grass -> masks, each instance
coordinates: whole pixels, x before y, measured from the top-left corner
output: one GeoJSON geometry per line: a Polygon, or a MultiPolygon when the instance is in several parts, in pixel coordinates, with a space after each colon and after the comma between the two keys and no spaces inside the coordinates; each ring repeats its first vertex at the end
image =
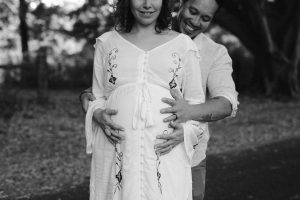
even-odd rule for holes
{"type": "MultiPolygon", "coordinates": [[[[18,97],[16,101],[17,106],[13,105],[14,114],[9,115],[9,121],[7,118],[0,119],[0,125],[5,124],[0,135],[0,157],[4,160],[0,162],[0,199],[4,197],[17,198],[55,192],[68,188],[72,188],[87,180],[89,174],[90,158],[85,153],[84,122],[84,115],[81,110],[78,100],[78,92],[70,91],[50,91],[50,102],[48,106],[41,106],[36,103],[36,96],[33,90],[24,90],[18,92],[18,97]]],[[[293,101],[287,102],[281,102],[260,98],[240,97],[240,105],[238,114],[236,118],[231,118],[211,124],[211,138],[209,144],[208,154],[217,154],[230,151],[234,153],[238,153],[242,150],[252,148],[254,149],[259,146],[288,138],[300,137],[300,125],[297,120],[300,119],[300,102],[293,101]]]]}

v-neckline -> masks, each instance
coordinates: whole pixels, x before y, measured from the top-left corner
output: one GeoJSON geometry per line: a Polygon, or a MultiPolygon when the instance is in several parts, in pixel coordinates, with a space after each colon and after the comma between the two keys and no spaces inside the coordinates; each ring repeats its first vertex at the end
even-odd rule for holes
{"type": "Polygon", "coordinates": [[[137,46],[137,45],[126,39],[122,36],[116,31],[114,31],[117,36],[126,43],[130,45],[136,49],[144,53],[155,51],[157,49],[161,48],[174,40],[175,40],[181,36],[183,34],[181,33],[179,34],[175,37],[155,47],[149,50],[145,50],[137,46]]]}

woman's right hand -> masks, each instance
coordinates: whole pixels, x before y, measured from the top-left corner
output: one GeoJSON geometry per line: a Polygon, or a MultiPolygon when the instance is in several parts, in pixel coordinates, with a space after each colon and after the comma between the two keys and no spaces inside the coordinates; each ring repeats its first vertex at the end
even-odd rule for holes
{"type": "Polygon", "coordinates": [[[96,109],[93,114],[94,120],[99,124],[109,141],[113,144],[119,143],[122,142],[120,141],[125,139],[124,136],[119,133],[119,131],[124,131],[124,128],[121,126],[113,122],[111,118],[112,115],[116,115],[117,114],[117,110],[109,109],[96,109]]]}

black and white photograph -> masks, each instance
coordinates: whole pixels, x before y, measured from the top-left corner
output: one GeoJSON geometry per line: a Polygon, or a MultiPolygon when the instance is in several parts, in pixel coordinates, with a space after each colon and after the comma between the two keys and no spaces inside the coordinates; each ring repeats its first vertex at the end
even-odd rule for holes
{"type": "Polygon", "coordinates": [[[300,0],[0,0],[0,200],[300,200],[300,0]]]}

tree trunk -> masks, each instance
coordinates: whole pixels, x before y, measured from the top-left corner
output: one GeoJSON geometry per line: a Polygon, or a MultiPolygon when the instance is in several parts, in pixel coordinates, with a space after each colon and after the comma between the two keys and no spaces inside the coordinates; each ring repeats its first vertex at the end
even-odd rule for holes
{"type": "Polygon", "coordinates": [[[296,15],[296,21],[295,36],[296,36],[294,52],[292,58],[291,67],[288,78],[290,92],[293,97],[295,97],[298,95],[299,95],[300,90],[299,89],[299,76],[300,58],[300,4],[298,1],[298,11],[296,15]]]}
{"type": "Polygon", "coordinates": [[[300,33],[299,29],[295,28],[294,22],[295,18],[299,25],[300,15],[300,9],[296,10],[294,9],[296,5],[299,5],[299,0],[292,1],[288,4],[283,5],[288,6],[281,9],[280,5],[285,2],[279,0],[274,3],[280,3],[271,5],[265,0],[242,0],[238,1],[232,0],[224,0],[224,9],[216,17],[216,22],[223,27],[238,37],[240,40],[254,56],[255,60],[255,74],[254,76],[255,84],[264,89],[266,95],[273,95],[278,92],[288,94],[293,96],[297,93],[299,93],[299,60],[300,53],[298,41],[299,42],[300,33]],[[272,10],[276,14],[276,18],[271,19],[267,12],[269,9],[273,9],[276,5],[282,13],[278,14],[277,10],[272,10]],[[279,27],[284,27],[285,31],[281,31],[279,27]],[[284,23],[289,20],[289,25],[284,23]],[[292,10],[296,12],[288,13],[292,10]],[[282,14],[284,15],[284,21],[282,18],[282,14]],[[276,34],[277,40],[274,40],[276,34]],[[277,18],[282,20],[276,20],[277,18]]]}
{"type": "Polygon", "coordinates": [[[47,104],[48,102],[48,74],[47,55],[47,47],[41,47],[38,53],[37,64],[38,72],[37,70],[38,92],[37,90],[38,98],[38,102],[41,104],[47,104]]]}
{"type": "Polygon", "coordinates": [[[27,62],[29,60],[28,49],[28,26],[26,20],[26,15],[28,11],[28,5],[26,1],[24,0],[20,0],[19,10],[19,14],[20,24],[19,29],[21,38],[22,50],[23,57],[23,61],[27,62]]]}

